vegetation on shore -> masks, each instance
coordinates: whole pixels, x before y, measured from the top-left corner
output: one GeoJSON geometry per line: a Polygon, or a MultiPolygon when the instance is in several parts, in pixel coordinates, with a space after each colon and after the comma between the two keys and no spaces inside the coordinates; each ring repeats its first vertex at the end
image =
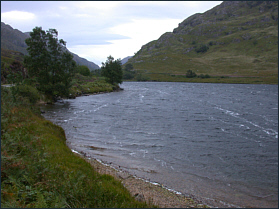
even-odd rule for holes
{"type": "Polygon", "coordinates": [[[117,85],[112,85],[106,82],[103,78],[94,76],[84,76],[78,73],[74,76],[72,85],[69,91],[69,98],[74,98],[78,96],[92,94],[111,92],[119,88],[119,86],[117,85]]]}
{"type": "Polygon", "coordinates": [[[136,201],[124,187],[120,182],[115,180],[112,176],[99,174],[94,170],[90,164],[70,150],[65,143],[66,139],[63,129],[44,119],[41,115],[38,107],[30,103],[29,99],[12,89],[16,87],[9,88],[1,87],[1,190],[1,206],[14,208],[23,207],[45,208],[52,207],[58,208],[61,207],[87,208],[106,207],[128,207],[132,208],[153,207],[145,203],[136,201]]]}
{"type": "Polygon", "coordinates": [[[80,95],[114,91],[119,89],[118,82],[108,83],[105,78],[95,75],[85,66],[76,66],[69,53],[65,53],[61,47],[66,43],[62,40],[58,41],[57,36],[58,32],[54,29],[50,29],[47,33],[40,28],[34,28],[32,37],[27,40],[28,49],[31,54],[23,58],[23,54],[6,51],[0,54],[5,57],[1,62],[1,82],[13,84],[10,88],[1,86],[1,200],[1,206],[14,208],[23,207],[44,208],[53,207],[57,208],[64,207],[75,208],[118,207],[125,208],[129,207],[140,208],[153,206],[136,200],[121,183],[111,176],[98,174],[88,162],[67,148],[64,130],[43,118],[37,105],[38,102],[47,102],[52,103],[61,98],[67,97],[74,98],[80,95]]]}
{"type": "Polygon", "coordinates": [[[116,91],[121,89],[118,84],[122,82],[122,72],[120,60],[113,61],[113,57],[109,56],[105,64],[103,63],[102,69],[98,71],[90,71],[88,67],[83,65],[79,66],[73,60],[73,56],[65,50],[66,43],[63,39],[58,40],[58,31],[55,29],[49,29],[48,31],[44,31],[41,27],[35,27],[28,38],[25,41],[28,47],[27,50],[30,54],[25,56],[21,53],[9,50],[1,50],[1,83],[3,84],[8,83],[17,84],[17,90],[25,91],[26,96],[34,97],[33,93],[37,92],[39,95],[41,103],[42,102],[52,103],[61,98],[74,98],[81,95],[96,94],[95,93],[116,91]],[[33,88],[34,91],[28,91],[33,88]]]}

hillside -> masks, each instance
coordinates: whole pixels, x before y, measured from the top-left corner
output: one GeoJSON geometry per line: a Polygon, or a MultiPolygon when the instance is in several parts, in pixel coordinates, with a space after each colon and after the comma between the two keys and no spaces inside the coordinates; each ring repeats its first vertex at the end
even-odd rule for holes
{"type": "Polygon", "coordinates": [[[226,1],[204,13],[195,14],[186,19],[176,28],[172,32],[168,32],[164,34],[157,40],[152,41],[143,46],[127,63],[132,63],[135,69],[149,77],[150,80],[172,80],[177,81],[179,77],[183,77],[189,69],[193,71],[197,74],[208,74],[212,77],[225,77],[232,78],[235,83],[239,82],[266,83],[278,83],[278,1],[226,1]]]}
{"type": "Polygon", "coordinates": [[[122,65],[126,63],[132,56],[128,56],[124,58],[121,60],[121,63],[122,65]]]}
{"type": "MultiPolygon", "coordinates": [[[[24,33],[16,29],[13,29],[11,26],[1,22],[1,52],[3,48],[5,50],[10,50],[20,52],[25,55],[28,53],[26,49],[27,49],[27,46],[25,42],[25,39],[29,37],[29,33],[28,32],[24,33]]],[[[73,56],[73,60],[79,65],[84,65],[88,67],[91,70],[99,69],[99,66],[94,63],[82,58],[75,54],[71,52],[70,52],[73,56]]],[[[70,51],[67,49],[66,49],[66,50],[70,51]]]]}

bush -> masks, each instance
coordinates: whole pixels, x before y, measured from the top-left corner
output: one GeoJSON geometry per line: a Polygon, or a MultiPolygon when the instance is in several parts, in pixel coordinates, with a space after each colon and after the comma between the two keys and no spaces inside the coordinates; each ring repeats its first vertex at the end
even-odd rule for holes
{"type": "Polygon", "coordinates": [[[11,83],[18,83],[22,82],[26,77],[27,79],[27,71],[22,64],[18,61],[13,61],[10,65],[4,64],[6,63],[1,63],[1,82],[6,83],[6,82],[11,83]]]}
{"type": "Polygon", "coordinates": [[[197,77],[202,78],[210,78],[210,76],[208,74],[204,75],[205,74],[201,74],[197,77]]]}
{"type": "Polygon", "coordinates": [[[186,73],[186,77],[188,78],[192,78],[197,76],[196,73],[191,70],[188,70],[186,73]]]}
{"type": "Polygon", "coordinates": [[[197,77],[201,78],[205,78],[205,75],[203,74],[201,74],[197,77]]]}
{"type": "Polygon", "coordinates": [[[194,50],[198,53],[202,53],[207,52],[207,51],[209,48],[207,45],[203,44],[202,44],[196,49],[194,50]]]}
{"type": "Polygon", "coordinates": [[[35,87],[28,85],[17,85],[13,87],[12,86],[12,91],[14,95],[14,96],[18,96],[23,97],[28,99],[31,104],[35,104],[40,98],[40,95],[38,91],[35,87]]]}
{"type": "Polygon", "coordinates": [[[213,40],[212,42],[211,40],[208,44],[209,46],[213,46],[214,44],[213,40]]]}
{"type": "Polygon", "coordinates": [[[90,75],[90,71],[88,67],[84,65],[80,65],[82,66],[78,66],[78,73],[79,73],[84,76],[89,76],[90,75]]]}

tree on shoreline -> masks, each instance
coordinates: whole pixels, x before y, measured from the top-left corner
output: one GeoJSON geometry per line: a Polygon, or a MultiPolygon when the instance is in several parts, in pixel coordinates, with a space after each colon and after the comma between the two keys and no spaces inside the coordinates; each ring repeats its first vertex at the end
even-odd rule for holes
{"type": "Polygon", "coordinates": [[[113,85],[117,85],[122,83],[123,72],[122,71],[121,65],[121,61],[120,59],[114,60],[114,58],[110,55],[107,59],[105,63],[102,63],[101,71],[101,75],[104,76],[107,82],[113,85]]]}
{"type": "Polygon", "coordinates": [[[68,96],[71,80],[74,74],[76,68],[76,64],[73,60],[73,56],[68,52],[67,52],[65,47],[67,43],[62,39],[58,40],[58,31],[55,29],[49,29],[48,31],[44,31],[41,27],[35,27],[30,34],[30,38],[26,39],[25,41],[28,46],[27,50],[29,55],[24,57],[24,63],[28,70],[29,76],[35,78],[38,83],[38,89],[46,95],[50,99],[54,101],[56,100],[58,96],[68,96]]]}

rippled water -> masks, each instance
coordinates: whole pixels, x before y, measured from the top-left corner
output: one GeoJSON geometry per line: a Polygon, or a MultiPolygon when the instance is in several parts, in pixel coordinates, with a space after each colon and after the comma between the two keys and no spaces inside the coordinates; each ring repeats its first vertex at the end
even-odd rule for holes
{"type": "Polygon", "coordinates": [[[125,89],[124,91],[97,95],[86,96],[43,107],[46,111],[45,117],[63,127],[66,133],[68,144],[71,148],[79,152],[83,151],[89,156],[96,158],[128,171],[133,174],[154,182],[158,182],[187,196],[191,195],[212,206],[225,207],[278,207],[278,85],[210,84],[185,83],[129,82],[124,82],[121,87],[125,89]]]}

